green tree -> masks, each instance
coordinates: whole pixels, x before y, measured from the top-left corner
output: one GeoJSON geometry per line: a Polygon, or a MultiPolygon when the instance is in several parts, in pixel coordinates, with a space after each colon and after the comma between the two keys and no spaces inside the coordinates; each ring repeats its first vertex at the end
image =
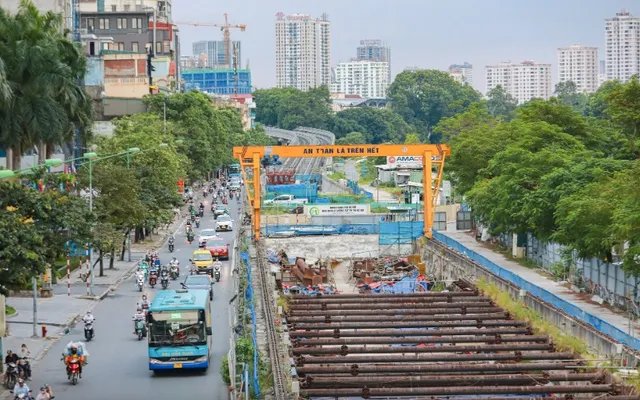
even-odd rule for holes
{"type": "Polygon", "coordinates": [[[405,139],[404,144],[418,144],[420,143],[420,139],[418,134],[414,133],[410,133],[409,135],[408,133],[405,139]]]}
{"type": "Polygon", "coordinates": [[[424,141],[438,142],[440,138],[436,135],[431,137],[432,131],[442,118],[449,117],[464,110],[471,104],[480,100],[482,96],[470,86],[458,83],[447,73],[435,70],[420,70],[415,72],[406,71],[397,75],[388,92],[388,96],[392,102],[392,109],[404,118],[406,122],[413,125],[420,134],[424,141]]]}
{"type": "Polygon", "coordinates": [[[322,129],[326,129],[331,116],[331,102],[328,87],[323,86],[304,91],[293,88],[280,88],[256,90],[254,94],[256,105],[256,121],[267,126],[275,126],[285,129],[294,129],[300,126],[322,129]]]}
{"type": "Polygon", "coordinates": [[[606,112],[617,125],[620,126],[629,138],[630,145],[636,157],[640,158],[640,153],[638,150],[638,141],[640,138],[640,82],[638,75],[634,75],[628,83],[618,86],[608,93],[605,99],[607,103],[608,107],[606,112]]]}
{"type": "Polygon", "coordinates": [[[74,137],[75,128],[86,128],[90,126],[92,109],[91,101],[79,83],[85,72],[85,61],[80,47],[69,40],[62,33],[62,16],[50,12],[42,15],[31,1],[23,0],[16,15],[11,15],[4,9],[0,9],[0,99],[3,105],[0,109],[0,144],[13,150],[13,154],[8,166],[14,169],[20,168],[20,160],[24,150],[40,144],[45,150],[42,154],[43,159],[51,154],[55,145],[60,145],[74,137]]]}
{"type": "Polygon", "coordinates": [[[579,112],[583,113],[586,106],[589,101],[589,97],[583,93],[579,93],[577,86],[573,81],[564,81],[556,84],[554,94],[563,104],[567,105],[572,107],[579,112]]]}
{"type": "Polygon", "coordinates": [[[508,121],[513,117],[513,114],[518,105],[518,101],[500,85],[497,85],[496,87],[490,90],[487,97],[488,97],[486,104],[489,114],[495,117],[501,117],[508,121]]]}
{"type": "Polygon", "coordinates": [[[383,143],[403,143],[406,135],[413,130],[399,115],[389,110],[370,107],[355,107],[336,113],[329,122],[329,130],[335,134],[337,139],[341,138],[352,132],[359,132],[363,133],[366,139],[366,143],[378,144],[383,143]]]}
{"type": "Polygon", "coordinates": [[[340,145],[359,144],[364,144],[367,142],[365,137],[362,133],[358,132],[352,132],[341,138],[336,140],[336,144],[340,145]]]}
{"type": "Polygon", "coordinates": [[[470,135],[481,134],[488,130],[492,129],[499,124],[501,120],[491,115],[484,103],[479,102],[471,105],[466,111],[447,118],[443,118],[433,130],[442,137],[444,142],[447,143],[454,141],[459,136],[464,133],[468,136],[470,135]]]}
{"type": "MultiPolygon", "coordinates": [[[[634,161],[633,166],[627,170],[616,175],[611,182],[609,193],[612,195],[606,198],[611,208],[611,199],[615,198],[613,205],[613,212],[610,232],[614,239],[615,243],[622,243],[626,244],[626,248],[623,253],[623,268],[627,273],[632,275],[637,278],[640,277],[640,192],[638,189],[640,186],[640,162],[634,161]]],[[[606,197],[606,193],[603,193],[603,197],[606,197]]]]}

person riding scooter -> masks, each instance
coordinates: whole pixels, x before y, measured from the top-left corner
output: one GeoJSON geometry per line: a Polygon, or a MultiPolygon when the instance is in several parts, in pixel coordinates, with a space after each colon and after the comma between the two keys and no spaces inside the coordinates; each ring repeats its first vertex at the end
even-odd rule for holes
{"type": "Polygon", "coordinates": [[[202,217],[203,217],[204,213],[204,210],[205,208],[203,203],[200,203],[199,208],[199,216],[202,217]]]}

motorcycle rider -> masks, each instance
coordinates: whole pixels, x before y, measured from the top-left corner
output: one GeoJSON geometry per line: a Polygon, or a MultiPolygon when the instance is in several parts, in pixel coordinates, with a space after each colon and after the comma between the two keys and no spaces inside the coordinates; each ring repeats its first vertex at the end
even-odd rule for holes
{"type": "MultiPolygon", "coordinates": [[[[136,334],[136,322],[139,321],[145,321],[146,323],[146,315],[142,307],[138,305],[136,312],[133,316],[134,325],[134,329],[133,333],[136,334]]],[[[143,330],[143,335],[147,333],[143,330]]]]}
{"type": "MultiPolygon", "coordinates": [[[[5,358],[5,365],[12,363],[17,365],[19,358],[19,356],[10,350],[7,351],[7,355],[5,358]]],[[[4,377],[4,381],[6,384],[7,378],[7,374],[5,371],[4,377]]]]}
{"type": "Polygon", "coordinates": [[[191,242],[192,241],[195,235],[194,231],[190,225],[188,226],[187,237],[188,239],[191,238],[191,242]]]}
{"type": "Polygon", "coordinates": [[[138,306],[138,307],[143,309],[148,309],[150,305],[150,304],[146,295],[143,294],[140,302],[138,306]]]}
{"type": "Polygon", "coordinates": [[[27,380],[31,380],[31,368],[29,360],[31,359],[31,354],[29,349],[28,349],[26,344],[22,344],[20,358],[22,362],[20,364],[22,371],[23,369],[24,376],[27,380]]]}
{"type": "Polygon", "coordinates": [[[17,382],[12,391],[15,397],[16,397],[21,394],[25,395],[30,397],[32,391],[31,390],[25,383],[23,379],[21,377],[17,382]]]}
{"type": "Polygon", "coordinates": [[[91,311],[87,311],[85,315],[82,320],[85,324],[92,323],[95,321],[95,317],[92,315],[91,311]]]}
{"type": "Polygon", "coordinates": [[[82,368],[84,360],[84,355],[79,354],[77,345],[73,345],[71,348],[71,355],[65,357],[65,364],[68,370],[72,360],[76,359],[80,362],[78,362],[79,368],[79,378],[82,378],[82,368]]]}
{"type": "Polygon", "coordinates": [[[174,258],[170,261],[170,265],[172,266],[175,266],[177,271],[178,275],[180,274],[180,269],[179,262],[176,257],[172,257],[174,258]]]}
{"type": "Polygon", "coordinates": [[[169,247],[173,246],[174,244],[175,239],[173,234],[171,234],[168,240],[168,243],[169,247]]]}

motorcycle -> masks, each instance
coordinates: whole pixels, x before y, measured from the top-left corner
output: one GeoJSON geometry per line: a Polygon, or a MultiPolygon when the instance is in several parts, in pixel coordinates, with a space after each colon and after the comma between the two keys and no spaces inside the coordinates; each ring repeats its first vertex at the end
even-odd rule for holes
{"type": "Polygon", "coordinates": [[[201,219],[204,215],[204,207],[202,208],[200,208],[199,212],[199,216],[201,219]]]}
{"type": "Polygon", "coordinates": [[[135,323],[135,331],[138,338],[138,340],[142,340],[146,335],[146,329],[144,321],[140,320],[136,320],[135,323]]]}
{"type": "Polygon", "coordinates": [[[170,271],[169,273],[172,280],[176,280],[178,278],[179,274],[177,266],[178,265],[172,264],[170,266],[170,271]]]}
{"type": "Polygon", "coordinates": [[[174,240],[172,239],[170,239],[168,243],[168,247],[170,252],[172,253],[174,250],[174,240]]]}
{"type": "Polygon", "coordinates": [[[230,200],[233,199],[233,195],[234,196],[232,191],[230,192],[229,193],[229,198],[230,200]]]}
{"type": "Polygon", "coordinates": [[[161,275],[161,285],[163,289],[167,289],[169,283],[169,279],[168,274],[166,270],[162,270],[161,275]]]}
{"type": "Polygon", "coordinates": [[[67,368],[68,379],[73,383],[71,384],[76,385],[78,381],[80,368],[79,360],[71,360],[68,365],[67,368]]]}
{"type": "Polygon", "coordinates": [[[194,222],[196,217],[195,213],[194,215],[193,213],[191,216],[191,222],[194,222]]]}
{"type": "Polygon", "coordinates": [[[87,342],[91,340],[94,336],[93,322],[85,322],[84,328],[84,332],[85,338],[87,342]]]}
{"type": "Polygon", "coordinates": [[[220,268],[219,266],[215,266],[214,269],[214,277],[217,283],[218,282],[219,282],[221,277],[221,273],[220,268]]]}
{"type": "Polygon", "coordinates": [[[157,283],[157,273],[156,271],[152,271],[149,276],[149,285],[152,287],[150,288],[154,288],[157,283]]]}
{"type": "Polygon", "coordinates": [[[19,377],[19,373],[17,365],[14,363],[8,363],[7,365],[7,369],[6,373],[7,377],[6,384],[9,389],[13,389],[19,377]]]}
{"type": "Polygon", "coordinates": [[[18,370],[21,377],[26,378],[31,378],[31,368],[29,360],[27,357],[23,357],[18,360],[18,370]]]}
{"type": "Polygon", "coordinates": [[[192,243],[194,239],[194,235],[192,234],[188,234],[187,236],[187,240],[189,244],[193,244],[192,243]]]}
{"type": "Polygon", "coordinates": [[[195,221],[196,227],[197,228],[201,227],[200,226],[200,217],[197,217],[195,221]]]}
{"type": "Polygon", "coordinates": [[[143,274],[139,274],[136,278],[136,284],[138,287],[140,292],[144,291],[143,290],[144,282],[144,276],[143,274]]]}

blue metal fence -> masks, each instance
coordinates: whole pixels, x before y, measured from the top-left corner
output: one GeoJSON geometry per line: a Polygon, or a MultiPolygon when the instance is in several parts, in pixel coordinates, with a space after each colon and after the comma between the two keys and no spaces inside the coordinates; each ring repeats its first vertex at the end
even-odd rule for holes
{"type": "Polygon", "coordinates": [[[309,199],[310,202],[316,200],[318,193],[318,187],[317,183],[308,183],[306,184],[276,185],[267,185],[266,192],[267,190],[266,198],[271,199],[279,195],[292,195],[298,198],[305,199],[309,199]]]}
{"type": "Polygon", "coordinates": [[[405,244],[411,244],[415,240],[423,235],[424,221],[403,221],[401,222],[381,222],[379,225],[379,245],[405,244]]]}
{"type": "Polygon", "coordinates": [[[352,190],[353,194],[358,195],[362,194],[366,196],[369,199],[373,199],[373,193],[366,191],[359,187],[358,182],[350,180],[347,180],[347,186],[352,190]]]}
{"type": "Polygon", "coordinates": [[[290,224],[288,225],[267,225],[262,230],[262,235],[270,236],[284,233],[286,232],[295,234],[297,236],[312,236],[327,235],[348,234],[352,235],[361,234],[377,234],[379,231],[379,224],[341,224],[331,225],[309,224],[290,224]]]}
{"type": "Polygon", "coordinates": [[[640,351],[640,338],[636,338],[626,333],[618,328],[603,320],[556,296],[556,295],[529,282],[518,275],[498,265],[472,250],[464,246],[457,241],[443,234],[433,231],[433,237],[452,249],[474,261],[500,278],[505,280],[525,290],[534,296],[564,312],[568,315],[591,326],[598,331],[631,348],[640,351]]]}
{"type": "Polygon", "coordinates": [[[253,290],[251,270],[251,265],[249,261],[249,256],[248,252],[241,252],[240,255],[247,268],[247,278],[248,282],[245,297],[247,303],[250,307],[252,323],[252,329],[251,336],[254,349],[253,360],[253,372],[252,370],[254,392],[256,397],[260,399],[260,388],[258,372],[259,356],[256,334],[257,330],[256,323],[256,318],[255,303],[253,297],[253,290]]]}

